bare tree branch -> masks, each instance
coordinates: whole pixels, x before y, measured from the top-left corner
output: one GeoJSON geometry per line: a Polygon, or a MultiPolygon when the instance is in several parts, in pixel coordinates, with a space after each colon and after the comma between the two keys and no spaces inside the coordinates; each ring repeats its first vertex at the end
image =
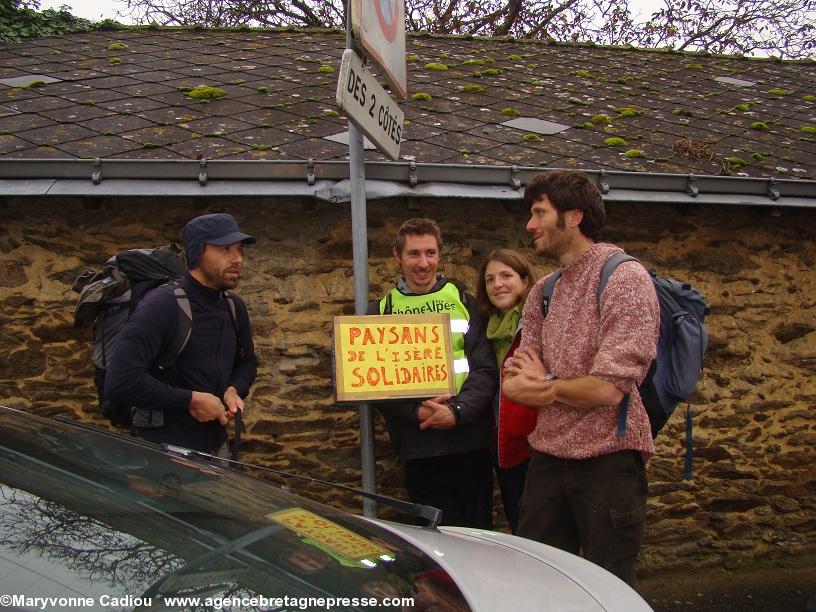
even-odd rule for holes
{"type": "MultiPolygon", "coordinates": [[[[816,57],[816,1],[805,0],[665,0],[662,8],[645,18],[633,15],[627,0],[405,0],[406,30],[448,34],[462,34],[593,42],[597,44],[631,45],[648,47],[665,46],[680,50],[693,50],[743,54],[775,54],[785,58],[816,57]]],[[[168,25],[232,27],[243,26],[345,27],[346,0],[127,0],[131,15],[137,23],[155,22],[168,25]]]]}
{"type": "Polygon", "coordinates": [[[513,26],[516,22],[522,10],[522,0],[508,0],[505,17],[504,21],[496,28],[495,35],[500,36],[505,36],[509,34],[513,26]]]}

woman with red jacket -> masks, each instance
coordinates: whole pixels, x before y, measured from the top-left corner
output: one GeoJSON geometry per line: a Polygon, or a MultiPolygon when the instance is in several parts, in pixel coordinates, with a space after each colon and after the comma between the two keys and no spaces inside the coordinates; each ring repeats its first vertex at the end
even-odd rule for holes
{"type": "MultiPolygon", "coordinates": [[[[478,308],[483,316],[488,319],[487,338],[492,342],[500,372],[506,359],[513,354],[520,341],[522,323],[521,314],[525,298],[536,280],[532,266],[524,256],[510,249],[501,248],[490,253],[481,266],[476,295],[478,308]]],[[[516,531],[519,505],[522,494],[529,458],[527,436],[535,426],[538,411],[512,402],[499,391],[494,403],[495,428],[494,461],[506,517],[513,533],[516,531]]]]}

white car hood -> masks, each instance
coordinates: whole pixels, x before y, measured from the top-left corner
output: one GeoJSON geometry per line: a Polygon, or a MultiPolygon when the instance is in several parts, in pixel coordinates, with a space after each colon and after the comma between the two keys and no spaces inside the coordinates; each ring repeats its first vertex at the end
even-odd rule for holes
{"type": "Polygon", "coordinates": [[[440,526],[438,531],[376,519],[367,519],[399,535],[424,551],[450,574],[475,612],[522,612],[527,610],[539,612],[592,611],[606,610],[628,612],[649,611],[650,607],[634,590],[609,572],[579,557],[534,541],[497,532],[469,528],[440,526]]]}

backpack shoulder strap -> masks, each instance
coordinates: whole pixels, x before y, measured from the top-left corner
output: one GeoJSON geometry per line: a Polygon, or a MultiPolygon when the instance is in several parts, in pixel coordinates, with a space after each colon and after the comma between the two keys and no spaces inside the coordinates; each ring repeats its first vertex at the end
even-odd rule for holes
{"type": "Polygon", "coordinates": [[[237,316],[237,312],[235,300],[234,296],[227,291],[224,291],[223,294],[228,306],[233,324],[237,327],[238,323],[237,316]]]}
{"type": "MultiPolygon", "coordinates": [[[[623,252],[618,252],[609,257],[602,267],[597,290],[597,302],[598,314],[600,318],[600,302],[602,294],[612,274],[620,264],[629,261],[636,261],[640,263],[638,259],[623,252]]],[[[626,432],[626,427],[628,412],[629,394],[625,394],[619,405],[617,433],[618,436],[624,436],[626,432]]]]}
{"type": "Polygon", "coordinates": [[[178,316],[173,339],[155,365],[161,370],[165,370],[171,366],[184,349],[191,335],[192,329],[192,312],[189,299],[183,288],[176,282],[171,282],[162,286],[163,289],[169,292],[175,297],[178,308],[178,316]]]}
{"type": "Polygon", "coordinates": [[[245,355],[245,350],[241,338],[236,305],[235,297],[227,291],[224,291],[223,294],[228,306],[231,320],[237,339],[239,351],[239,355],[242,359],[245,355]]]}
{"type": "Polygon", "coordinates": [[[597,298],[598,312],[600,316],[600,302],[601,296],[612,274],[620,264],[629,261],[635,261],[639,263],[641,262],[636,258],[623,252],[619,252],[612,255],[605,263],[601,271],[597,291],[597,298]]]}
{"type": "Polygon", "coordinates": [[[546,318],[548,314],[550,304],[554,290],[554,286],[560,277],[562,272],[560,268],[552,273],[546,280],[543,287],[541,308],[543,317],[546,318]]]}
{"type": "MultiPolygon", "coordinates": [[[[223,294],[228,306],[231,320],[235,334],[240,358],[244,358],[246,354],[245,348],[241,337],[237,312],[236,300],[232,294],[225,290],[223,294]]],[[[241,441],[241,435],[244,429],[241,410],[238,410],[234,416],[235,435],[233,441],[230,455],[230,459],[234,461],[238,460],[241,441]]]]}

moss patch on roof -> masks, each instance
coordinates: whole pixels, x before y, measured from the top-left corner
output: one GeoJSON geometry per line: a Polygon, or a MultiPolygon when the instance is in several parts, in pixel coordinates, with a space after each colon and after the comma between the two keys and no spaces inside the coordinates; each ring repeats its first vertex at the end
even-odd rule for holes
{"type": "Polygon", "coordinates": [[[604,145],[610,147],[620,147],[627,146],[628,142],[624,138],[618,137],[609,137],[604,140],[604,145]]]}
{"type": "Polygon", "coordinates": [[[200,100],[208,100],[220,98],[226,96],[226,91],[220,87],[200,85],[185,91],[186,95],[192,98],[200,100]]]}

